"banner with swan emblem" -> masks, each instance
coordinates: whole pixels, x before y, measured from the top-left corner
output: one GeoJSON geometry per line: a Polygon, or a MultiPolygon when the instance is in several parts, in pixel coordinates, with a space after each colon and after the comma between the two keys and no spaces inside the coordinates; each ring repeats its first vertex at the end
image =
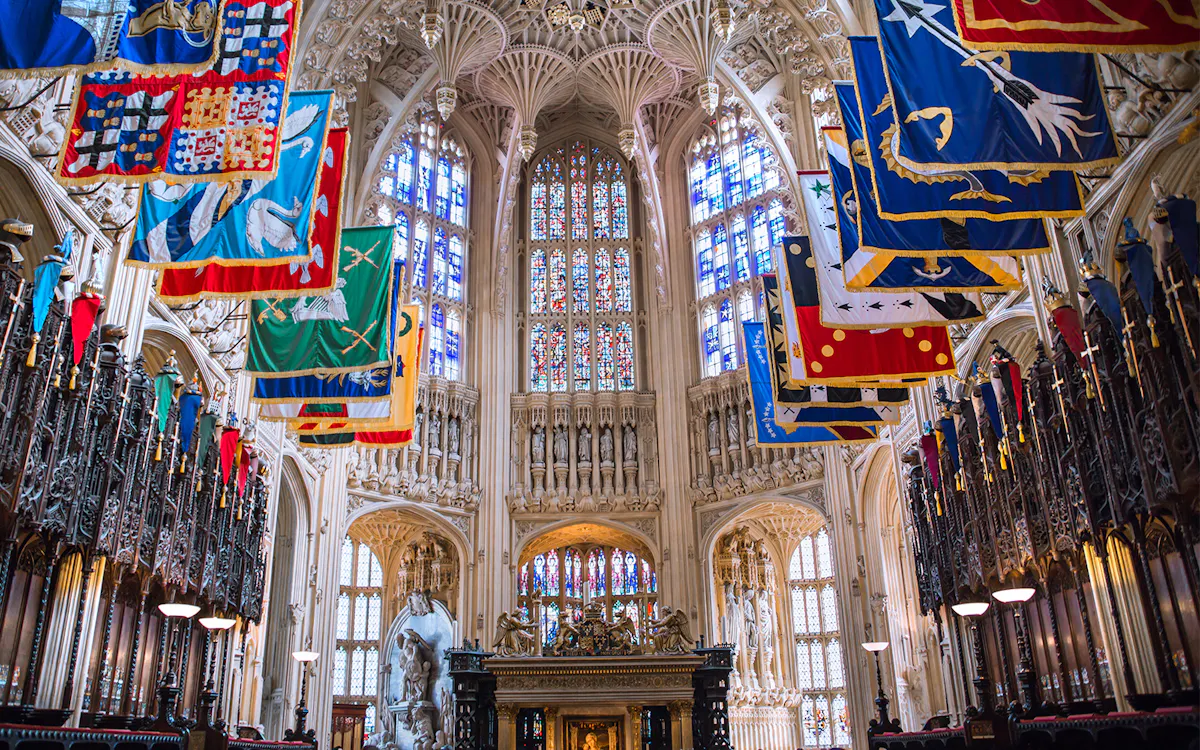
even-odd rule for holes
{"type": "Polygon", "coordinates": [[[224,265],[275,265],[287,261],[306,262],[312,257],[309,239],[317,179],[325,150],[332,92],[293,92],[283,125],[282,156],[284,167],[276,178],[190,184],[174,184],[159,180],[143,186],[137,225],[127,262],[157,268],[195,268],[214,263],[224,265]]]}

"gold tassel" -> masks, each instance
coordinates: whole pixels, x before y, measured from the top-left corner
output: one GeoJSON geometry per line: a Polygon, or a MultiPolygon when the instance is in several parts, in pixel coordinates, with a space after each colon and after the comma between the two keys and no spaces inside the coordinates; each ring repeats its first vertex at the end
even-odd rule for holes
{"type": "Polygon", "coordinates": [[[238,506],[237,521],[242,521],[243,516],[242,512],[243,504],[239,499],[238,506]]]}
{"type": "Polygon", "coordinates": [[[194,490],[198,493],[201,492],[202,488],[202,483],[203,479],[202,476],[199,476],[196,485],[196,490],[194,490]]]}
{"type": "Polygon", "coordinates": [[[1005,456],[1005,452],[1002,447],[999,451],[999,455],[1000,459],[999,462],[1001,470],[1007,470],[1007,465],[1005,456]]]}
{"type": "Polygon", "coordinates": [[[1090,381],[1086,376],[1084,378],[1085,382],[1085,394],[1088,399],[1093,399],[1096,397],[1096,393],[1090,381]]]}
{"type": "Polygon", "coordinates": [[[57,389],[61,387],[61,373],[56,372],[53,384],[53,388],[57,389]]]}
{"type": "Polygon", "coordinates": [[[79,372],[79,367],[76,365],[72,367],[71,376],[69,380],[68,388],[75,391],[77,382],[77,376],[79,372]]]}
{"type": "Polygon", "coordinates": [[[955,474],[955,478],[956,488],[959,492],[963,491],[963,487],[961,475],[961,471],[955,474]]]}
{"type": "Polygon", "coordinates": [[[160,431],[157,441],[157,446],[154,459],[156,461],[162,461],[162,435],[160,431]]]}
{"type": "Polygon", "coordinates": [[[1148,324],[1151,334],[1151,342],[1153,348],[1160,348],[1160,341],[1156,331],[1156,322],[1154,316],[1148,316],[1148,324]]]}
{"type": "Polygon", "coordinates": [[[942,506],[939,493],[935,492],[935,498],[936,512],[938,517],[941,517],[943,515],[942,506]]]}
{"type": "Polygon", "coordinates": [[[36,357],[37,347],[40,340],[40,334],[34,333],[32,337],[32,344],[27,356],[26,363],[25,361],[26,366],[31,368],[35,366],[36,362],[36,357]]]}
{"type": "Polygon", "coordinates": [[[181,459],[181,463],[179,471],[180,474],[186,473],[185,472],[187,461],[187,454],[183,452],[181,459]]]}
{"type": "Polygon", "coordinates": [[[227,488],[223,487],[219,508],[223,510],[226,506],[227,488]]]}
{"type": "Polygon", "coordinates": [[[1018,426],[1019,442],[1024,444],[1025,440],[1025,436],[1023,428],[1023,424],[1019,423],[1018,426]]]}

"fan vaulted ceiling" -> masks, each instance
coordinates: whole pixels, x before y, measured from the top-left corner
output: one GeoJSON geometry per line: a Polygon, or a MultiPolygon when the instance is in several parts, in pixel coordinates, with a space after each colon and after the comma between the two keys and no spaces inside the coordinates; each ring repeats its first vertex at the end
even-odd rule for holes
{"type": "Polygon", "coordinates": [[[717,78],[733,73],[753,92],[780,72],[801,75],[806,89],[828,86],[829,80],[847,75],[848,53],[842,21],[834,7],[838,0],[509,0],[311,0],[303,34],[301,87],[334,87],[343,108],[358,98],[360,85],[379,79],[402,99],[414,82],[431,70],[438,108],[447,116],[461,103],[483,103],[512,109],[523,127],[532,127],[539,115],[567,105],[614,112],[619,127],[627,127],[638,107],[672,97],[715,107],[718,101],[717,78]]]}

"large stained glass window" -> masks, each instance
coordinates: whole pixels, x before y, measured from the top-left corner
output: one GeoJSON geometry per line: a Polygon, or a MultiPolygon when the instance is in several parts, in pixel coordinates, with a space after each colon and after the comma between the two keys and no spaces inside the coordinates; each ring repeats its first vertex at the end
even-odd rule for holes
{"type": "Polygon", "coordinates": [[[341,702],[364,703],[374,706],[378,689],[382,616],[383,570],[378,559],[366,544],[357,543],[348,536],[343,539],[339,572],[340,590],[337,601],[336,622],[337,643],[334,655],[333,683],[334,695],[341,702]]]}
{"type": "Polygon", "coordinates": [[[614,152],[581,139],[547,151],[530,169],[529,208],[528,300],[529,388],[535,391],[605,391],[637,389],[631,242],[628,211],[628,167],[614,152]]]}
{"type": "Polygon", "coordinates": [[[595,601],[609,622],[626,615],[634,624],[639,642],[645,635],[643,629],[649,619],[657,617],[657,579],[653,563],[640,552],[602,543],[581,542],[569,546],[533,552],[526,557],[518,572],[518,609],[527,613],[531,620],[540,623],[543,646],[551,643],[557,633],[560,617],[564,614],[577,621],[583,617],[585,607],[595,601]]]}
{"type": "Polygon", "coordinates": [[[440,334],[430,329],[435,321],[422,318],[427,330],[421,356],[423,372],[450,380],[459,380],[463,373],[463,322],[465,318],[465,267],[469,238],[467,219],[469,165],[466,153],[453,134],[447,133],[435,110],[420,113],[416,122],[401,134],[394,149],[385,159],[376,188],[384,201],[375,208],[377,223],[394,225],[395,231],[393,242],[395,255],[406,260],[405,292],[413,302],[421,304],[423,310],[436,311],[442,316],[440,334]]]}
{"type": "Polygon", "coordinates": [[[802,538],[789,561],[788,574],[797,669],[797,689],[801,691],[801,717],[805,747],[848,747],[851,743],[843,648],[838,621],[838,599],[834,583],[833,559],[829,534],[825,527],[802,538]]]}
{"type": "Polygon", "coordinates": [[[786,229],[782,197],[785,191],[777,158],[758,123],[737,105],[722,107],[708,122],[703,133],[693,142],[690,154],[689,178],[701,365],[705,378],[736,368],[745,362],[741,326],[734,324],[733,304],[738,303],[737,320],[763,316],[762,308],[751,301],[760,298],[762,290],[758,275],[773,272],[769,248],[780,241],[786,229]]]}

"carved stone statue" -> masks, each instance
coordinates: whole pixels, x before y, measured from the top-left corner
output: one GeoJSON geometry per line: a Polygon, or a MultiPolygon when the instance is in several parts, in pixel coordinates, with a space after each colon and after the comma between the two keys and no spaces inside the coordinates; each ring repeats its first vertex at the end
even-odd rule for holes
{"type": "Polygon", "coordinates": [[[758,595],[760,605],[759,610],[759,616],[760,638],[764,652],[774,652],[774,625],[771,611],[767,601],[768,598],[766,590],[759,590],[758,595]]]}
{"type": "Polygon", "coordinates": [[[649,622],[651,638],[658,653],[667,654],[679,654],[686,653],[691,650],[693,641],[690,633],[687,616],[682,609],[673,609],[664,606],[662,618],[649,622]]]}
{"type": "Polygon", "coordinates": [[[559,426],[554,429],[554,458],[556,463],[563,464],[568,463],[569,454],[567,433],[565,427],[559,426]]]}
{"type": "Polygon", "coordinates": [[[614,444],[612,430],[611,426],[605,426],[600,437],[600,457],[602,463],[613,463],[613,455],[614,444]]]}
{"type": "Polygon", "coordinates": [[[417,409],[414,416],[413,437],[413,444],[419,446],[421,442],[421,432],[423,424],[424,415],[422,409],[417,409]]]}
{"type": "Polygon", "coordinates": [[[623,438],[623,459],[626,466],[634,464],[637,458],[637,443],[636,428],[628,424],[625,428],[623,438]]]}
{"type": "Polygon", "coordinates": [[[743,622],[747,637],[747,647],[751,649],[758,649],[758,619],[755,611],[753,598],[748,591],[742,600],[743,618],[743,622]]]}
{"type": "Polygon", "coordinates": [[[430,673],[432,665],[429,659],[430,647],[418,633],[411,629],[405,629],[405,638],[401,650],[403,662],[403,690],[402,699],[407,702],[420,702],[428,700],[430,673]]]}
{"type": "Polygon", "coordinates": [[[533,431],[532,438],[532,463],[536,465],[545,463],[545,431],[543,427],[538,427],[533,431]]]}
{"type": "Polygon", "coordinates": [[[582,462],[591,463],[591,443],[592,435],[588,425],[584,425],[579,429],[577,452],[578,462],[582,462]]]}
{"type": "Polygon", "coordinates": [[[726,413],[727,421],[727,434],[730,447],[738,445],[740,437],[740,431],[738,415],[731,407],[726,413]]]}
{"type": "Polygon", "coordinates": [[[436,411],[430,415],[429,420],[430,439],[429,444],[430,448],[440,450],[441,446],[441,415],[436,411]]]}
{"type": "Polygon", "coordinates": [[[724,630],[723,639],[729,643],[736,643],[741,629],[741,610],[733,583],[725,582],[723,586],[724,604],[724,615],[722,624],[724,630]]]}
{"type": "Polygon", "coordinates": [[[710,452],[719,452],[720,448],[719,441],[719,422],[716,413],[711,413],[709,417],[708,426],[708,447],[710,452]]]}
{"type": "Polygon", "coordinates": [[[498,656],[513,656],[532,655],[534,651],[534,633],[532,624],[513,615],[508,612],[502,612],[497,619],[495,639],[493,643],[493,649],[498,656]]]}
{"type": "Polygon", "coordinates": [[[449,453],[455,455],[459,454],[460,444],[460,425],[458,419],[451,419],[448,425],[448,439],[449,453]]]}
{"type": "Polygon", "coordinates": [[[430,594],[428,590],[422,591],[414,590],[408,595],[407,602],[411,616],[421,616],[430,614],[433,610],[430,594]]]}

